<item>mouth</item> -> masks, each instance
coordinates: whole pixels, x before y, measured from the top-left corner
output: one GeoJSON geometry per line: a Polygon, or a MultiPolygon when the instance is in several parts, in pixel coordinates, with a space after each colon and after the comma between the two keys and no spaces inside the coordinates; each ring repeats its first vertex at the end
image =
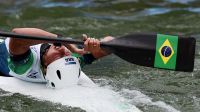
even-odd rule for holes
{"type": "Polygon", "coordinates": [[[65,51],[65,54],[63,55],[67,56],[71,55],[71,53],[67,48],[65,51]]]}
{"type": "Polygon", "coordinates": [[[71,52],[66,52],[62,55],[58,54],[56,54],[52,57],[54,57],[54,61],[59,59],[65,56],[70,56],[71,54],[71,52]]]}
{"type": "Polygon", "coordinates": [[[66,56],[68,56],[72,54],[70,52],[66,52],[65,55],[66,56]]]}

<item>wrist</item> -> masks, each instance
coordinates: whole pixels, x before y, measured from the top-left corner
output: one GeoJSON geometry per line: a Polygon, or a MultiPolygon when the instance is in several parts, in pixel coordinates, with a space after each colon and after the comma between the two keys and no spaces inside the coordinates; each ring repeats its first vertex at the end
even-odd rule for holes
{"type": "Polygon", "coordinates": [[[106,52],[102,50],[97,51],[99,52],[92,52],[92,55],[95,56],[93,57],[97,59],[105,56],[109,54],[109,53],[106,52]]]}

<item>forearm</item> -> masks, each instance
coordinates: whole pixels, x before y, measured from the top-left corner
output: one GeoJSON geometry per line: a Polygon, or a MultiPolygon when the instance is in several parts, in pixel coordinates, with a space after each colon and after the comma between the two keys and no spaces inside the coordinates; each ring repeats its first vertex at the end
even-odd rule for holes
{"type": "Polygon", "coordinates": [[[106,50],[101,49],[95,52],[92,52],[92,55],[95,56],[93,57],[97,59],[108,55],[111,53],[104,51],[106,50]]]}
{"type": "MultiPolygon", "coordinates": [[[[28,50],[30,46],[42,43],[46,43],[46,41],[35,40],[21,39],[11,38],[9,44],[9,49],[11,54],[14,55],[19,55],[25,53],[27,50],[28,52],[28,50]]],[[[57,37],[57,35],[52,33],[50,33],[46,31],[40,29],[32,28],[16,28],[12,30],[12,32],[24,35],[40,36],[53,37],[57,37]]]]}

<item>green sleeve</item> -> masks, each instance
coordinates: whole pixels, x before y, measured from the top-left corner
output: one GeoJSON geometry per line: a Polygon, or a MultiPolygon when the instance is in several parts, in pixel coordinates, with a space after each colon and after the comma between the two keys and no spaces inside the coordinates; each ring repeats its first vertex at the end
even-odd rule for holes
{"type": "Polygon", "coordinates": [[[11,70],[17,74],[21,75],[25,73],[26,71],[30,69],[33,64],[34,60],[33,54],[31,52],[27,57],[22,60],[18,61],[15,61],[10,58],[10,57],[9,55],[7,60],[8,62],[8,66],[10,69],[11,70]]]}
{"type": "Polygon", "coordinates": [[[81,55],[76,53],[72,53],[72,56],[76,57],[79,61],[81,68],[85,65],[83,56],[81,56],[81,55]]]}
{"type": "Polygon", "coordinates": [[[88,64],[90,64],[95,60],[97,59],[95,58],[94,57],[92,54],[87,54],[81,55],[76,53],[72,53],[72,57],[73,56],[77,58],[78,58],[79,61],[81,66],[82,67],[88,64]]]}

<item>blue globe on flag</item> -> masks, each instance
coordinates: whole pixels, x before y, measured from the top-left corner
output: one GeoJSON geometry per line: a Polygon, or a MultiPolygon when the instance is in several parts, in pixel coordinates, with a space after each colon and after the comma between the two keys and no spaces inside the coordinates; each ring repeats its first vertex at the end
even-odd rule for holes
{"type": "Polygon", "coordinates": [[[168,46],[164,46],[161,50],[162,55],[165,57],[169,57],[171,55],[172,51],[172,49],[168,46]]]}

